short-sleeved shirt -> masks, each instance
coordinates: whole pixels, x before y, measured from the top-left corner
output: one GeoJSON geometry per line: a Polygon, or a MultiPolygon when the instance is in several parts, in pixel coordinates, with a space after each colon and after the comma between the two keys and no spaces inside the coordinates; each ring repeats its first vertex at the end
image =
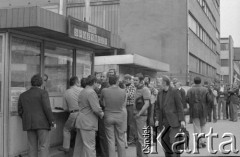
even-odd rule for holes
{"type": "Polygon", "coordinates": [[[125,90],[118,87],[119,86],[113,87],[114,86],[107,88],[103,89],[101,95],[101,99],[103,99],[105,103],[105,111],[108,112],[122,112],[124,103],[125,103],[126,97],[126,92],[125,90]]]}
{"type": "MultiPolygon", "coordinates": [[[[138,113],[139,112],[136,108],[136,101],[139,97],[143,97],[144,100],[149,100],[150,102],[151,94],[150,90],[146,87],[145,87],[138,89],[139,88],[136,89],[135,98],[134,109],[134,113],[138,113]]],[[[147,115],[147,111],[146,109],[145,113],[141,114],[143,115],[147,115]]]]}

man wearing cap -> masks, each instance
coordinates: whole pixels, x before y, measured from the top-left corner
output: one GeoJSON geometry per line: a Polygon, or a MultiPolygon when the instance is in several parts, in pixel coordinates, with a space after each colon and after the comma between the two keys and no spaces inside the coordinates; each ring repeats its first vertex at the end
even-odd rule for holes
{"type": "Polygon", "coordinates": [[[134,126],[133,119],[133,108],[135,96],[136,88],[132,83],[132,79],[131,75],[127,74],[124,77],[124,81],[126,86],[127,100],[126,109],[127,107],[127,128],[128,140],[128,144],[131,144],[135,142],[134,139],[135,141],[136,136],[135,132],[136,130],[134,126]]]}
{"type": "Polygon", "coordinates": [[[176,134],[180,132],[180,127],[185,128],[184,113],[180,95],[178,91],[174,88],[170,86],[170,80],[167,76],[163,76],[162,79],[162,85],[163,89],[159,92],[157,99],[156,106],[156,119],[155,126],[159,126],[160,130],[164,129],[165,133],[164,134],[161,138],[161,142],[164,149],[165,156],[180,156],[180,154],[177,154],[176,150],[173,150],[172,147],[173,143],[178,139],[175,138],[176,134]]]}

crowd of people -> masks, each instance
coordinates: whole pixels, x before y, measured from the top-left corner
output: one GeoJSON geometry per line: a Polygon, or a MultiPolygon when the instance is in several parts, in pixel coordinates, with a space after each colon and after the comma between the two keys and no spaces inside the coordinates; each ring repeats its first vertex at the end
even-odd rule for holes
{"type": "MultiPolygon", "coordinates": [[[[170,148],[172,144],[177,140],[175,136],[181,129],[186,127],[186,114],[190,117],[188,123],[193,123],[194,133],[205,133],[205,123],[213,121],[214,123],[221,118],[224,120],[228,119],[234,122],[238,119],[237,110],[239,103],[239,89],[236,83],[232,88],[224,86],[223,81],[219,85],[206,82],[201,86],[202,81],[200,77],[195,77],[191,88],[187,91],[182,88],[182,83],[176,79],[171,80],[167,75],[157,79],[160,83],[156,85],[149,76],[143,76],[140,72],[134,76],[126,74],[121,81],[115,73],[110,73],[104,72],[99,76],[90,75],[80,80],[75,76],[69,79],[70,88],[65,91],[63,98],[63,109],[69,113],[68,119],[65,124],[63,131],[63,145],[59,150],[66,152],[70,150],[71,131],[76,130],[77,134],[75,139],[75,143],[73,157],[115,157],[117,152],[118,157],[126,157],[126,148],[130,145],[136,145],[136,157],[147,157],[148,155],[143,152],[144,144],[143,128],[149,126],[167,129],[166,135],[162,140],[165,156],[181,156],[170,148]]],[[[50,103],[47,91],[41,88],[43,82],[41,75],[34,75],[31,80],[32,88],[20,95],[19,99],[18,110],[19,114],[22,118],[24,131],[27,131],[29,146],[29,157],[37,157],[39,152],[39,157],[47,157],[49,145],[49,132],[52,127],[56,127],[51,110],[50,103]]],[[[198,148],[202,148],[206,147],[206,141],[202,137],[197,143],[198,148]]]]}

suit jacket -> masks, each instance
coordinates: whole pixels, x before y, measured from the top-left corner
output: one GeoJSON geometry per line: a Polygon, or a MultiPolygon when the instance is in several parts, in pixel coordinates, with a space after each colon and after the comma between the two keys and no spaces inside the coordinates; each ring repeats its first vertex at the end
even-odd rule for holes
{"type": "Polygon", "coordinates": [[[49,99],[48,92],[44,90],[37,87],[32,87],[27,91],[21,94],[18,101],[18,112],[21,118],[22,118],[23,130],[25,131],[39,129],[50,129],[52,124],[54,120],[53,115],[51,108],[49,99]]]}
{"type": "Polygon", "coordinates": [[[162,100],[163,90],[161,90],[158,94],[156,104],[156,117],[158,121],[159,119],[159,126],[162,127],[163,123],[163,119],[162,114],[163,116],[163,111],[165,111],[166,118],[168,122],[171,127],[180,127],[180,121],[184,121],[184,115],[183,106],[181,101],[180,92],[175,89],[171,87],[169,87],[166,97],[164,102],[162,104],[162,100]]]}
{"type": "Polygon", "coordinates": [[[103,112],[101,107],[100,106],[98,97],[96,93],[92,88],[88,87],[87,87],[81,91],[78,99],[78,103],[80,110],[78,117],[77,116],[75,127],[79,129],[85,130],[89,130],[89,131],[93,130],[97,131],[98,129],[98,116],[100,116],[101,112],[103,112]]]}
{"type": "Polygon", "coordinates": [[[208,100],[207,93],[208,93],[208,89],[207,88],[200,85],[195,85],[190,89],[188,90],[187,95],[187,99],[186,99],[189,104],[190,108],[190,116],[193,118],[206,118],[207,116],[207,104],[209,104],[210,100],[208,100]]]}
{"type": "Polygon", "coordinates": [[[183,105],[184,110],[186,107],[187,109],[186,97],[186,93],[184,89],[182,88],[179,90],[181,98],[181,101],[183,105]]]}

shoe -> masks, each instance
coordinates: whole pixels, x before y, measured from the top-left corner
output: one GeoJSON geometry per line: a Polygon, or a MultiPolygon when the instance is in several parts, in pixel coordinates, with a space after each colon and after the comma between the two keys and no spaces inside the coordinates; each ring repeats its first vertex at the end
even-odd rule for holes
{"type": "Polygon", "coordinates": [[[213,123],[216,123],[217,121],[218,120],[213,120],[213,123]]]}
{"type": "Polygon", "coordinates": [[[201,146],[202,144],[202,148],[206,148],[206,143],[202,143],[201,146]]]}
{"type": "Polygon", "coordinates": [[[62,147],[58,148],[59,151],[64,151],[62,152],[68,153],[69,151],[70,150],[62,147]]]}
{"type": "Polygon", "coordinates": [[[134,145],[135,143],[135,141],[128,141],[127,144],[130,145],[134,145]]]}

